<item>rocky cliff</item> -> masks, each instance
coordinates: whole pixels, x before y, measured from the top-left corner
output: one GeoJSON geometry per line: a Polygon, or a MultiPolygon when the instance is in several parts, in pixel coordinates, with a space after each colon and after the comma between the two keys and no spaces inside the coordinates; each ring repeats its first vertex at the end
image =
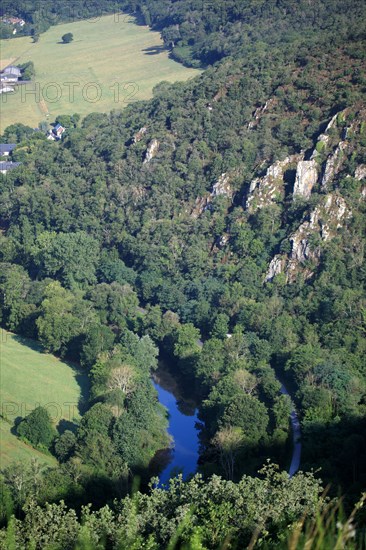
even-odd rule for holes
{"type": "Polygon", "coordinates": [[[295,180],[293,191],[293,198],[300,197],[306,198],[306,199],[310,197],[313,188],[316,184],[318,179],[318,173],[317,164],[315,160],[301,160],[297,165],[296,175],[295,180]]]}
{"type": "Polygon", "coordinates": [[[344,198],[336,193],[332,193],[322,197],[318,205],[312,210],[308,219],[303,221],[296,231],[289,236],[289,240],[291,245],[291,250],[289,254],[276,255],[270,263],[265,281],[271,281],[277,275],[281,273],[285,273],[287,282],[293,282],[300,271],[306,279],[311,277],[321,254],[322,243],[335,236],[338,230],[343,227],[351,217],[352,213],[348,207],[344,198]]]}
{"type": "Polygon", "coordinates": [[[279,199],[283,199],[285,195],[285,173],[292,168],[295,168],[302,157],[302,155],[292,155],[281,161],[277,161],[267,169],[266,174],[262,177],[255,178],[250,184],[248,194],[244,201],[244,207],[251,212],[269,205],[279,199]]]}
{"type": "MultiPolygon", "coordinates": [[[[300,160],[297,164],[293,198],[300,196],[308,200],[318,184],[318,194],[314,194],[315,207],[306,214],[298,228],[286,237],[290,249],[288,253],[276,254],[270,262],[265,281],[272,281],[278,274],[284,274],[287,282],[293,282],[300,273],[306,278],[312,277],[321,256],[324,243],[334,237],[351,220],[352,212],[340,190],[346,188],[350,177],[361,182],[366,179],[366,163],[357,164],[357,160],[365,158],[364,140],[366,115],[365,109],[346,109],[333,117],[317,140],[309,161],[300,160]]],[[[272,189],[271,181],[265,178],[260,181],[267,191],[262,190],[261,195],[267,197],[265,203],[269,204],[269,194],[272,189]]],[[[360,185],[359,190],[360,201],[366,197],[366,185],[360,185]]],[[[256,186],[250,192],[248,207],[253,204],[256,186]]]]}
{"type": "Polygon", "coordinates": [[[147,148],[145,156],[144,163],[145,164],[149,163],[157,154],[160,146],[160,144],[158,140],[154,138],[149,144],[147,148]]]}

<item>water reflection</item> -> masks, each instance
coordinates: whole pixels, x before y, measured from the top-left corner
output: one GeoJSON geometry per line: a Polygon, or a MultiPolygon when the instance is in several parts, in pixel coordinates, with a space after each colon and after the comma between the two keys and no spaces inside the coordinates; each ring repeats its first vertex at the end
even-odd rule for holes
{"type": "Polygon", "coordinates": [[[182,388],[177,381],[169,372],[163,363],[161,363],[158,370],[154,375],[153,384],[157,391],[160,403],[167,408],[169,415],[169,423],[168,432],[173,437],[172,448],[159,451],[154,458],[154,463],[159,462],[160,468],[163,466],[162,473],[159,475],[161,483],[166,483],[170,478],[182,473],[184,479],[196,472],[199,448],[198,433],[196,423],[198,423],[196,403],[194,399],[185,395],[182,388]]]}

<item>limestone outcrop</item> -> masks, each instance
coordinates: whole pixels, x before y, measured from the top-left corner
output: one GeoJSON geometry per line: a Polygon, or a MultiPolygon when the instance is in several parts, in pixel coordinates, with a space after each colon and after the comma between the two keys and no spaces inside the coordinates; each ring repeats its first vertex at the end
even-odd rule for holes
{"type": "MultiPolygon", "coordinates": [[[[321,256],[324,243],[336,236],[339,230],[347,225],[352,213],[343,195],[345,186],[344,180],[351,177],[360,182],[360,200],[366,199],[366,163],[361,163],[364,158],[363,136],[366,123],[366,109],[362,106],[353,109],[348,108],[333,116],[323,133],[319,137],[309,161],[301,159],[297,163],[293,197],[309,198],[316,184],[321,183],[320,192],[317,196],[317,206],[305,215],[298,228],[286,237],[284,249],[291,250],[287,253],[277,254],[271,259],[264,281],[271,281],[282,272],[289,283],[295,281],[300,274],[305,279],[312,276],[321,256]],[[353,158],[359,159],[359,164],[350,169],[353,163],[345,161],[353,158]]],[[[258,190],[258,180],[253,180],[249,195],[251,197],[258,190]]],[[[261,185],[266,184],[270,191],[270,180],[261,179],[261,185]]]]}
{"type": "Polygon", "coordinates": [[[361,181],[364,179],[366,179],[366,164],[361,164],[356,168],[354,176],[356,180],[361,181]]]}
{"type": "Polygon", "coordinates": [[[346,141],[340,141],[333,154],[329,156],[326,162],[324,172],[322,179],[321,185],[323,188],[327,188],[329,183],[333,180],[334,177],[338,172],[344,158],[344,153],[347,148],[348,144],[346,141]]]}
{"type": "Polygon", "coordinates": [[[278,254],[274,256],[270,263],[266,276],[265,280],[266,282],[271,281],[275,278],[274,277],[280,274],[284,271],[286,263],[287,263],[287,256],[278,254]]]}
{"type": "Polygon", "coordinates": [[[149,144],[145,155],[144,164],[149,163],[156,155],[158,151],[160,146],[160,142],[156,139],[154,138],[149,144]]]}
{"type": "Polygon", "coordinates": [[[219,178],[217,182],[213,185],[213,190],[212,188],[211,196],[214,197],[221,195],[222,196],[226,196],[231,199],[233,195],[233,191],[231,186],[230,183],[230,177],[227,173],[223,173],[219,178]]]}
{"type": "Polygon", "coordinates": [[[298,163],[297,168],[293,193],[294,198],[298,197],[309,198],[311,194],[312,190],[318,179],[318,175],[317,164],[314,159],[307,161],[303,160],[298,163]]]}
{"type": "Polygon", "coordinates": [[[139,142],[143,138],[147,131],[147,127],[143,127],[133,136],[132,141],[134,144],[139,142]]]}
{"type": "Polygon", "coordinates": [[[284,194],[284,188],[285,184],[284,179],[285,172],[293,165],[295,168],[297,162],[302,158],[301,155],[291,155],[283,160],[276,162],[268,168],[264,177],[260,178],[256,178],[251,182],[248,195],[245,201],[245,208],[251,211],[267,206],[273,202],[278,197],[282,197],[284,194]]]}
{"type": "Polygon", "coordinates": [[[305,278],[310,278],[313,274],[312,268],[308,265],[309,261],[314,265],[316,265],[320,257],[322,247],[311,245],[311,237],[317,236],[321,241],[327,241],[336,235],[338,229],[342,227],[351,216],[351,211],[349,210],[345,201],[341,196],[335,193],[330,193],[323,197],[321,201],[310,214],[309,219],[305,220],[289,238],[291,245],[291,251],[289,254],[277,255],[271,261],[264,281],[271,281],[274,277],[280,273],[285,273],[287,282],[293,282],[296,278],[298,273],[302,273],[305,278]]]}
{"type": "Polygon", "coordinates": [[[254,129],[258,124],[264,113],[269,109],[276,103],[275,99],[271,98],[263,105],[265,106],[258,107],[254,112],[252,121],[250,121],[247,128],[250,129],[254,129]]]}

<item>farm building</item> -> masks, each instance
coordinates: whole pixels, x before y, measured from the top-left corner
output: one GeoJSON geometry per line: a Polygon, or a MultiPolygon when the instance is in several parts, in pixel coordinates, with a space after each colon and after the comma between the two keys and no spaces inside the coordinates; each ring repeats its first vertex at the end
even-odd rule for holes
{"type": "Polygon", "coordinates": [[[21,75],[21,70],[17,67],[12,65],[8,65],[3,71],[3,74],[10,74],[15,75],[19,78],[21,75]]]}
{"type": "Polygon", "coordinates": [[[17,74],[12,73],[8,73],[4,74],[4,73],[0,75],[0,78],[1,82],[17,82],[19,77],[18,76],[17,74]]]}
{"type": "Polygon", "coordinates": [[[16,146],[16,144],[5,144],[1,143],[0,146],[0,156],[9,156],[13,150],[16,146]]]}
{"type": "Polygon", "coordinates": [[[17,83],[19,79],[21,76],[21,71],[18,67],[14,66],[7,66],[0,75],[0,80],[1,86],[0,93],[9,92],[14,90],[12,87],[8,88],[3,84],[10,83],[17,83]]]}

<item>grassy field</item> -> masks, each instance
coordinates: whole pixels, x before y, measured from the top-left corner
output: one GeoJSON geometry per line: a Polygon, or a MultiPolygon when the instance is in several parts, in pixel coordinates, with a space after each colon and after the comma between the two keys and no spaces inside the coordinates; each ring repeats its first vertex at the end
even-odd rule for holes
{"type": "Polygon", "coordinates": [[[46,457],[19,441],[10,431],[16,418],[25,416],[39,404],[45,406],[56,424],[60,423],[65,427],[69,426],[80,418],[79,408],[88,391],[87,378],[70,365],[43,351],[36,342],[22,338],[1,330],[0,335],[0,389],[1,415],[9,421],[1,420],[0,443],[0,450],[1,468],[12,459],[24,459],[28,456],[43,456],[43,461],[50,462],[53,458],[46,457]]]}
{"type": "Polygon", "coordinates": [[[2,68],[10,63],[18,64],[30,61],[34,62],[36,74],[35,82],[18,88],[14,94],[0,94],[1,131],[10,124],[19,122],[36,127],[40,121],[53,121],[58,114],[68,114],[79,113],[83,116],[91,112],[107,112],[113,109],[120,109],[130,102],[150,98],[153,87],[160,81],[182,81],[197,75],[199,71],[186,68],[170,59],[167,51],[162,48],[162,43],[159,33],[153,32],[146,27],[136,25],[131,17],[110,15],[99,18],[99,20],[81,21],[51,27],[46,33],[42,34],[38,43],[32,43],[31,38],[25,37],[0,41],[1,50],[2,68]],[[73,43],[65,44],[61,43],[61,36],[70,31],[74,37],[73,43]]]}
{"type": "Polygon", "coordinates": [[[42,464],[50,466],[54,466],[57,464],[57,460],[53,457],[40,452],[19,440],[17,437],[10,432],[10,425],[6,422],[0,419],[0,441],[1,445],[0,452],[0,469],[4,468],[13,461],[18,461],[24,463],[31,460],[32,457],[37,459],[42,464]]]}

